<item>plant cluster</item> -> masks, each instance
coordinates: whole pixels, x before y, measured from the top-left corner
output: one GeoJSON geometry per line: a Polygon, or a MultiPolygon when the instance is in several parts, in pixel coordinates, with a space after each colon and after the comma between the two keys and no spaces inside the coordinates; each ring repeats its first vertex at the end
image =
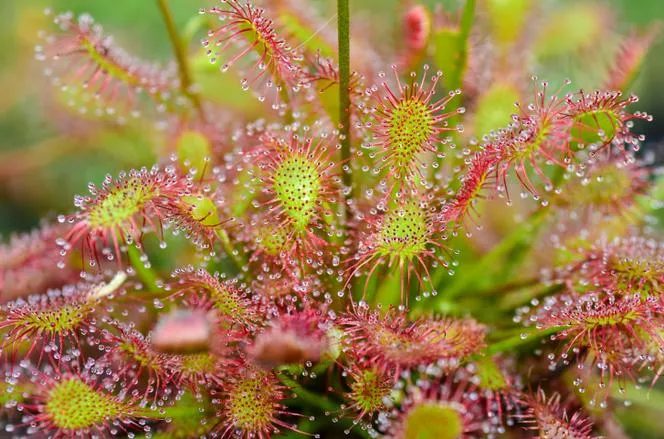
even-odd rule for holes
{"type": "Polygon", "coordinates": [[[365,29],[349,29],[348,0],[339,0],[335,21],[318,17],[306,1],[221,0],[199,12],[187,34],[205,33],[198,50],[176,31],[166,0],[158,0],[176,55],[171,68],[150,64],[120,49],[89,15],[53,14],[54,29],[42,33],[35,54],[53,88],[51,99],[72,109],[67,118],[124,129],[148,121],[164,138],[158,163],[109,175],[74,199],[74,208],[30,233],[15,236],[0,248],[0,344],[3,372],[0,425],[13,437],[247,438],[294,437],[298,435],[435,439],[487,437],[591,438],[624,434],[616,417],[635,395],[653,392],[664,367],[664,248],[651,218],[658,206],[657,168],[639,151],[644,140],[637,127],[653,117],[636,109],[637,98],[628,92],[657,30],[615,35],[616,49],[596,88],[576,89],[570,81],[531,78],[531,71],[561,56],[583,58],[594,42],[606,38],[612,15],[598,4],[581,4],[562,14],[530,0],[467,0],[458,13],[406,1],[399,7],[400,27],[391,50],[374,44],[365,29]],[[233,111],[214,98],[234,85],[258,105],[257,117],[233,111]],[[337,20],[338,36],[329,27],[337,20]]]}

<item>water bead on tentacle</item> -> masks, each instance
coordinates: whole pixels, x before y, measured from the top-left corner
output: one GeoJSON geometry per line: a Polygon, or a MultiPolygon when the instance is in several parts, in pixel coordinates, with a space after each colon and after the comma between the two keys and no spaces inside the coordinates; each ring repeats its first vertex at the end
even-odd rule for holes
{"type": "Polygon", "coordinates": [[[548,399],[543,389],[539,389],[535,394],[524,395],[521,400],[527,407],[524,413],[515,416],[519,423],[524,424],[526,429],[537,432],[538,437],[545,439],[567,438],[572,439],[600,439],[600,437],[592,435],[593,429],[593,422],[580,411],[573,410],[569,404],[563,404],[560,393],[553,393],[548,399]]]}
{"type": "Polygon", "coordinates": [[[115,180],[108,174],[100,187],[89,184],[90,196],[76,196],[75,201],[78,212],[60,220],[73,224],[66,240],[65,251],[79,245],[83,253],[89,256],[91,265],[103,263],[102,256],[109,260],[116,260],[120,265],[124,245],[129,244],[140,246],[142,237],[146,231],[161,232],[161,221],[166,213],[162,208],[167,207],[189,191],[190,183],[178,176],[171,169],[163,170],[156,166],[149,170],[145,168],[120,173],[115,180]]]}
{"type": "Polygon", "coordinates": [[[586,360],[592,367],[585,375],[598,371],[600,375],[600,393],[606,393],[616,379],[622,380],[627,379],[637,380],[641,367],[648,359],[653,345],[658,346],[660,350],[664,350],[664,341],[662,329],[664,325],[664,310],[658,297],[643,298],[637,294],[616,297],[610,294],[588,293],[582,296],[574,294],[550,297],[530,315],[529,321],[539,329],[562,328],[552,339],[563,341],[562,353],[566,356],[571,352],[576,356],[581,370],[586,360]]]}
{"type": "Polygon", "coordinates": [[[79,273],[74,267],[61,261],[60,249],[55,240],[63,240],[69,229],[69,225],[48,224],[44,223],[38,229],[25,233],[12,235],[8,243],[0,245],[0,303],[26,297],[31,294],[37,294],[51,288],[59,288],[68,283],[75,283],[79,278],[79,273]]]}
{"type": "Polygon", "coordinates": [[[59,28],[59,32],[53,35],[44,36],[44,44],[36,48],[36,58],[51,63],[44,71],[56,86],[75,89],[81,83],[84,91],[95,95],[95,102],[104,106],[107,114],[126,113],[136,118],[139,114],[140,104],[139,95],[144,94],[160,105],[170,102],[177,92],[179,85],[174,69],[166,69],[160,66],[149,64],[137,59],[114,45],[111,37],[105,36],[101,27],[89,14],[83,14],[76,18],[71,12],[55,16],[54,22],[59,28]]]}
{"type": "Polygon", "coordinates": [[[246,76],[241,81],[243,89],[254,88],[260,101],[265,101],[268,95],[272,96],[274,108],[281,109],[301,86],[303,74],[299,63],[301,56],[282,39],[277,34],[273,21],[265,15],[265,10],[243,0],[220,0],[220,6],[205,9],[201,9],[201,13],[217,16],[222,26],[208,32],[208,36],[202,43],[211,62],[216,63],[219,56],[222,63],[221,69],[223,73],[245,58],[249,59],[246,76]]]}
{"type": "Polygon", "coordinates": [[[441,242],[445,240],[445,225],[439,222],[431,207],[425,202],[421,202],[414,199],[404,199],[385,211],[364,217],[361,223],[365,230],[358,231],[359,236],[358,243],[359,247],[355,255],[349,259],[346,278],[348,283],[358,273],[367,272],[367,282],[379,265],[385,264],[398,270],[401,281],[402,302],[407,301],[406,290],[413,276],[417,278],[420,288],[431,279],[429,270],[432,264],[448,268],[449,262],[439,254],[448,250],[441,242]]]}
{"type": "Polygon", "coordinates": [[[113,383],[110,378],[104,379],[86,370],[77,371],[81,368],[63,365],[60,369],[47,372],[33,371],[34,390],[30,396],[30,402],[24,404],[25,422],[30,426],[28,431],[32,434],[41,434],[56,438],[105,436],[109,435],[118,428],[127,431],[137,430],[146,431],[146,420],[153,418],[154,414],[148,410],[140,407],[138,399],[116,394],[126,392],[123,382],[116,377],[113,383]]]}
{"type": "Polygon", "coordinates": [[[251,364],[246,364],[237,374],[224,383],[222,390],[222,396],[215,402],[221,405],[219,412],[220,422],[215,429],[219,434],[221,438],[268,438],[277,433],[282,429],[297,431],[295,426],[284,421],[279,417],[293,415],[282,402],[286,399],[287,388],[279,382],[274,372],[259,368],[251,364]]]}
{"type": "Polygon", "coordinates": [[[475,386],[466,381],[455,382],[452,377],[446,377],[439,381],[429,381],[421,380],[416,384],[407,385],[405,394],[398,408],[392,410],[389,415],[390,419],[388,424],[384,426],[385,438],[394,439],[426,438],[435,439],[467,439],[479,436],[484,429],[485,420],[482,408],[476,401],[477,396],[475,386]]]}
{"type": "Polygon", "coordinates": [[[354,309],[342,315],[338,321],[345,333],[346,348],[357,358],[364,359],[376,367],[378,371],[397,379],[401,372],[410,368],[435,364],[440,361],[454,362],[479,351],[484,345],[485,327],[471,320],[438,319],[427,317],[422,317],[412,321],[408,320],[405,313],[390,309],[384,312],[369,310],[366,306],[356,305],[354,309]]]}
{"type": "Polygon", "coordinates": [[[424,154],[428,152],[438,155],[442,153],[440,148],[448,143],[445,133],[462,129],[449,126],[448,119],[464,110],[460,109],[454,112],[443,112],[458,93],[452,92],[444,98],[435,98],[436,86],[442,74],[438,73],[433,76],[428,85],[426,83],[428,67],[424,69],[421,81],[417,82],[411,74],[411,81],[404,85],[399,78],[396,68],[393,68],[397,83],[397,90],[393,91],[385,81],[373,94],[376,102],[372,110],[375,122],[369,126],[374,137],[371,143],[380,150],[381,168],[386,170],[393,184],[399,185],[420,183],[426,180],[422,170],[425,165],[424,154]]]}
{"type": "Polygon", "coordinates": [[[51,290],[42,295],[36,295],[5,304],[0,308],[0,330],[6,330],[3,342],[0,346],[5,351],[8,347],[14,355],[22,343],[29,343],[30,347],[22,356],[28,359],[41,342],[46,345],[40,353],[40,360],[47,351],[50,355],[60,357],[67,347],[79,348],[79,338],[95,328],[96,321],[95,316],[97,309],[107,296],[111,295],[119,289],[126,276],[122,271],[110,283],[83,283],[65,286],[60,290],[51,290]]]}

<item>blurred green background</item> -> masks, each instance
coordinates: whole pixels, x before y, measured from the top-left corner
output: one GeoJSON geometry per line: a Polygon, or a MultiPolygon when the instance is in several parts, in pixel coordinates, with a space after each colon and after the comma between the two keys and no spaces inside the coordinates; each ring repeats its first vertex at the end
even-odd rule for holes
{"type": "MultiPolygon", "coordinates": [[[[50,19],[43,14],[45,7],[57,12],[70,10],[76,13],[89,12],[121,46],[146,59],[165,62],[170,58],[170,45],[154,0],[1,0],[0,5],[0,177],[0,235],[33,227],[42,218],[72,210],[72,195],[85,192],[88,181],[99,182],[104,174],[134,166],[149,165],[155,160],[155,138],[143,136],[140,129],[131,133],[120,130],[106,130],[100,135],[83,121],[63,116],[60,109],[48,102],[48,85],[40,71],[43,67],[34,62],[34,48],[39,30],[50,28],[50,19]]],[[[662,140],[664,134],[664,48],[661,37],[648,56],[643,70],[633,89],[642,99],[639,108],[655,115],[655,121],[643,128],[649,139],[646,149],[655,152],[662,161],[662,140]]],[[[399,4],[398,0],[353,0],[353,21],[367,25],[380,52],[389,54],[397,33],[399,4]]],[[[597,0],[591,3],[614,8],[613,14],[617,33],[626,34],[630,28],[646,26],[664,18],[664,0],[597,0]]],[[[578,58],[557,60],[554,66],[542,66],[543,71],[537,72],[541,78],[571,76],[577,84],[584,85],[584,74],[593,70],[593,64],[586,65],[578,58]]],[[[183,30],[201,6],[209,6],[213,0],[170,0],[179,27],[183,30]]],[[[322,17],[334,17],[334,2],[330,0],[317,1],[301,0],[302,5],[317,10],[322,17]]],[[[546,10],[563,11],[579,1],[545,0],[546,10]]],[[[439,4],[448,9],[459,5],[460,0],[427,1],[429,5],[439,4]]],[[[605,48],[596,43],[588,52],[600,52],[605,48]]]]}

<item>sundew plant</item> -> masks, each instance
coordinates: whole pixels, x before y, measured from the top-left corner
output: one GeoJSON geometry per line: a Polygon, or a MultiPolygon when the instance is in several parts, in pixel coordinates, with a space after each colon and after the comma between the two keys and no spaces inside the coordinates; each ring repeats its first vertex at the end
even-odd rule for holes
{"type": "Polygon", "coordinates": [[[158,158],[90,182],[86,193],[74,196],[70,209],[45,218],[38,230],[10,236],[0,247],[0,436],[22,438],[396,438],[401,439],[511,438],[569,439],[663,437],[664,396],[657,380],[664,372],[664,243],[657,219],[664,191],[660,171],[644,147],[643,128],[653,121],[630,90],[659,29],[618,26],[618,14],[603,3],[523,0],[467,0],[433,7],[413,1],[398,2],[390,35],[370,18],[381,10],[350,14],[349,0],[319,3],[306,0],[191,0],[191,21],[179,30],[167,0],[154,1],[167,32],[174,59],[167,65],[145,60],[120,47],[98,20],[89,15],[47,9],[44,29],[34,36],[34,64],[43,72],[41,95],[61,130],[79,134],[111,129],[124,144],[141,132],[158,158]],[[579,85],[560,76],[554,65],[563,59],[591,73],[579,85]],[[605,53],[601,61],[591,55],[601,45],[605,53]]]}

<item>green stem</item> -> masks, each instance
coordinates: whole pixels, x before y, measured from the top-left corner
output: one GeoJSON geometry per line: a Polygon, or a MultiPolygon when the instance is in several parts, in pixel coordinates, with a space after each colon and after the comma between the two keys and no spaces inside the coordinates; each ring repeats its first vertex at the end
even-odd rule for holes
{"type": "Polygon", "coordinates": [[[242,273],[243,268],[247,266],[247,262],[243,256],[235,248],[228,235],[226,231],[222,229],[217,231],[216,233],[221,243],[224,250],[227,255],[233,262],[236,266],[238,273],[242,273]]]}
{"type": "MultiPolygon", "coordinates": [[[[476,5],[476,0],[467,0],[464,7],[462,14],[458,38],[458,51],[451,56],[456,55],[456,66],[451,73],[447,85],[451,91],[461,88],[467,67],[468,51],[468,43],[475,15],[476,5]]],[[[448,108],[456,109],[462,106],[463,100],[462,95],[458,95],[449,103],[448,108]]],[[[457,126],[461,118],[459,114],[455,112],[448,120],[449,126],[453,127],[457,126]]],[[[459,140],[459,133],[454,130],[451,134],[455,143],[459,140]]],[[[439,168],[443,161],[443,158],[436,158],[439,168]]],[[[432,172],[437,168],[432,167],[432,172]]]]}
{"type": "MultiPolygon", "coordinates": [[[[350,131],[351,125],[350,76],[350,23],[349,0],[337,0],[337,6],[338,28],[338,52],[339,74],[339,97],[340,107],[339,111],[341,151],[342,163],[350,169],[351,163],[351,135],[350,131]]],[[[351,190],[346,194],[346,200],[352,199],[352,175],[348,172],[343,171],[342,174],[343,184],[351,190]]]]}
{"type": "Polygon", "coordinates": [[[459,48],[458,63],[458,68],[456,69],[454,77],[450,81],[450,88],[454,89],[462,86],[463,77],[466,70],[468,54],[468,43],[474,19],[476,7],[476,0],[467,0],[462,14],[460,32],[459,36],[461,47],[459,48]]]}
{"type": "Polygon", "coordinates": [[[502,296],[508,293],[528,287],[536,285],[540,282],[540,279],[536,277],[529,278],[504,283],[484,290],[476,291],[473,296],[480,297],[487,297],[502,296]]]}
{"type": "Polygon", "coordinates": [[[137,248],[130,244],[127,249],[129,261],[136,272],[137,275],[148,291],[161,291],[158,282],[159,277],[155,271],[151,268],[146,267],[144,262],[141,259],[141,253],[137,248]]]}
{"type": "MultiPolygon", "coordinates": [[[[351,160],[351,111],[350,88],[350,21],[349,0],[337,0],[338,57],[339,71],[339,132],[341,148],[341,159],[342,167],[347,167],[347,170],[342,169],[341,173],[344,189],[344,197],[345,201],[344,212],[347,221],[350,216],[350,203],[353,197],[353,188],[351,160]]],[[[340,305],[343,309],[347,304],[348,300],[352,300],[353,291],[356,291],[357,281],[353,280],[350,292],[344,296],[344,302],[340,305]]]]}
{"type": "Polygon", "coordinates": [[[527,335],[525,337],[521,334],[506,339],[489,345],[484,351],[485,354],[490,355],[506,351],[510,351],[518,347],[526,345],[543,337],[550,336],[568,328],[567,326],[558,326],[536,331],[530,331],[530,333],[526,330],[522,333],[527,335]]]}
{"type": "MultiPolygon", "coordinates": [[[[317,407],[323,410],[325,416],[336,413],[341,414],[341,409],[339,405],[326,397],[304,389],[302,385],[282,371],[276,374],[280,381],[292,391],[297,397],[297,399],[303,401],[309,406],[317,407]]],[[[342,419],[340,419],[340,424],[347,426],[348,429],[355,427],[353,431],[356,434],[367,439],[372,438],[367,431],[354,423],[352,419],[342,419]]]]}
{"type": "Polygon", "coordinates": [[[512,292],[508,292],[499,298],[498,308],[505,311],[512,310],[530,301],[535,298],[549,296],[553,295],[564,289],[564,284],[558,283],[550,286],[546,286],[543,284],[539,284],[532,287],[528,287],[518,290],[512,292]]]}
{"type": "Polygon", "coordinates": [[[401,294],[403,270],[401,266],[395,264],[392,266],[387,268],[384,278],[379,282],[376,293],[370,302],[374,305],[379,304],[386,306],[392,306],[399,305],[402,299],[401,294]]]}
{"type": "Polygon", "coordinates": [[[178,66],[182,93],[189,98],[199,113],[200,117],[204,119],[204,113],[200,99],[197,93],[192,91],[192,77],[190,70],[184,45],[178,33],[172,14],[168,5],[168,0],[156,0],[167,30],[174,52],[178,66]]]}
{"type": "Polygon", "coordinates": [[[514,255],[509,254],[518,247],[523,247],[526,242],[530,240],[544,223],[548,209],[542,209],[530,216],[525,223],[514,230],[488,252],[472,267],[454,276],[450,284],[444,285],[444,278],[436,284],[440,300],[453,298],[465,291],[474,283],[485,278],[490,275],[493,267],[501,266],[514,255]]]}
{"type": "Polygon", "coordinates": [[[296,381],[284,373],[278,375],[281,382],[285,385],[296,395],[299,400],[303,401],[312,406],[318,407],[328,413],[339,410],[339,406],[335,403],[325,397],[309,391],[305,389],[296,381]]]}

